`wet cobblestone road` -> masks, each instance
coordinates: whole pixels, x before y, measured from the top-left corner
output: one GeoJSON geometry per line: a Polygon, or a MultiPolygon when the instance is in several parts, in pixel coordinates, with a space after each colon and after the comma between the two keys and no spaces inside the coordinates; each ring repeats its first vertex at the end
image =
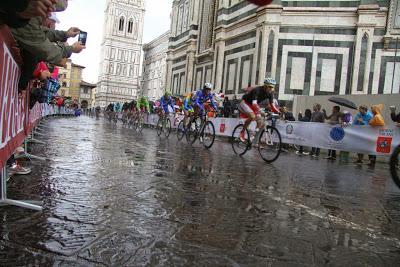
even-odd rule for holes
{"type": "Polygon", "coordinates": [[[400,259],[400,192],[391,181],[386,166],[380,166],[375,171],[346,164],[332,163],[284,154],[276,163],[269,165],[262,162],[256,154],[241,158],[234,155],[229,144],[218,141],[210,151],[178,142],[174,136],[167,140],[161,139],[151,130],[145,129],[141,135],[130,130],[85,117],[77,118],[54,118],[47,121],[48,135],[45,146],[35,145],[32,152],[49,158],[47,162],[34,162],[32,175],[14,177],[9,184],[10,197],[20,199],[40,199],[44,201],[45,211],[37,213],[13,207],[0,208],[0,266],[398,266],[400,259]]]}

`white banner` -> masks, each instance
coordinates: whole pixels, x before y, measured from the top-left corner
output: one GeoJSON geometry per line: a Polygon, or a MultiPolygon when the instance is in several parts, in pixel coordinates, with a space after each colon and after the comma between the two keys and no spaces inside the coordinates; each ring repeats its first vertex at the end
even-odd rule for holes
{"type": "MultiPolygon", "coordinates": [[[[390,156],[394,148],[400,144],[400,128],[395,126],[385,127],[355,126],[350,126],[344,127],[322,123],[288,122],[278,121],[276,127],[281,135],[283,143],[299,145],[307,147],[316,147],[324,149],[330,149],[375,155],[390,156]]],[[[223,136],[230,137],[235,127],[240,123],[241,119],[231,118],[210,118],[214,124],[217,136],[223,136]]],[[[147,118],[147,124],[156,125],[158,121],[158,115],[154,114],[150,114],[147,118]]],[[[173,128],[177,127],[179,121],[171,117],[173,128]]],[[[254,122],[249,129],[253,130],[256,127],[254,122]]]]}

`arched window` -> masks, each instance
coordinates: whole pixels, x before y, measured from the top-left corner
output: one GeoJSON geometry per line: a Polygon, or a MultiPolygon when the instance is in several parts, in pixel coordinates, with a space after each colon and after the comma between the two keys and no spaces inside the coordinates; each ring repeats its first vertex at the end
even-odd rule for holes
{"type": "Polygon", "coordinates": [[[128,26],[128,33],[132,33],[133,29],[133,20],[131,19],[129,19],[128,26]]]}
{"type": "Polygon", "coordinates": [[[272,63],[274,46],[275,38],[274,40],[275,36],[274,31],[271,31],[268,38],[268,43],[267,58],[266,75],[266,77],[270,77],[275,75],[273,74],[272,73],[272,63]]]}
{"type": "Polygon", "coordinates": [[[357,91],[361,91],[360,92],[364,91],[364,79],[368,79],[370,77],[365,77],[367,51],[368,45],[368,37],[367,33],[365,33],[361,41],[361,51],[360,56],[359,71],[358,82],[357,91]]]}
{"type": "Polygon", "coordinates": [[[119,21],[119,31],[123,31],[124,29],[124,17],[121,17],[119,21]]]}

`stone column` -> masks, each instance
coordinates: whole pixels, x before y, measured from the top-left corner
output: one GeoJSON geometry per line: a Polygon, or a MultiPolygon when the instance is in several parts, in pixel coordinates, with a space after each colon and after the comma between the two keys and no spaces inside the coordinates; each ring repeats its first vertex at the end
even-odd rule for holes
{"type": "Polygon", "coordinates": [[[189,48],[187,52],[187,63],[186,82],[186,86],[184,90],[185,90],[186,93],[189,90],[193,90],[193,74],[195,59],[195,45],[193,50],[193,47],[189,48]]]}
{"type": "Polygon", "coordinates": [[[224,64],[225,64],[224,60],[225,44],[225,40],[223,39],[217,39],[215,45],[214,62],[215,81],[213,82],[215,83],[214,88],[216,88],[216,90],[223,90],[222,86],[223,72],[224,64]]]}
{"type": "Polygon", "coordinates": [[[164,89],[165,90],[171,91],[172,73],[172,53],[170,52],[167,53],[166,66],[166,85],[164,89]]]}
{"type": "Polygon", "coordinates": [[[251,80],[251,84],[252,86],[256,85],[257,77],[257,69],[259,70],[258,77],[258,84],[260,81],[260,77],[262,77],[263,72],[265,76],[266,53],[265,48],[267,44],[266,30],[265,22],[261,24],[257,25],[256,36],[255,58],[253,60],[253,71],[251,80]],[[262,35],[261,40],[260,39],[260,35],[261,37],[262,35]]]}
{"type": "Polygon", "coordinates": [[[171,14],[171,36],[176,36],[177,31],[176,30],[178,17],[177,16],[177,8],[174,2],[171,14]]]}
{"type": "Polygon", "coordinates": [[[192,0],[192,4],[194,7],[194,9],[191,9],[191,13],[193,10],[193,13],[190,18],[190,25],[198,25],[199,23],[199,19],[200,5],[199,7],[200,1],[198,0],[192,0]]]}
{"type": "Polygon", "coordinates": [[[354,55],[351,85],[351,94],[366,94],[368,91],[369,80],[370,70],[372,51],[372,43],[374,35],[374,28],[376,25],[376,21],[375,16],[379,10],[379,6],[374,1],[370,4],[371,0],[362,0],[360,5],[358,9],[358,14],[357,33],[355,41],[355,51],[354,55]],[[365,34],[368,37],[367,50],[365,62],[364,76],[364,80],[362,82],[362,86],[358,84],[360,68],[360,61],[362,40],[365,34]],[[357,88],[363,87],[363,91],[358,91],[357,88]]]}

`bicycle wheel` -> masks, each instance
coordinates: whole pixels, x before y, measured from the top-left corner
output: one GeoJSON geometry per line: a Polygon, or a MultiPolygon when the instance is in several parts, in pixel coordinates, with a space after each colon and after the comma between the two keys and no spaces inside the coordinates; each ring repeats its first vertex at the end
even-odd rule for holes
{"type": "Polygon", "coordinates": [[[259,138],[258,146],[258,150],[262,159],[266,162],[269,163],[276,161],[279,157],[281,150],[281,146],[282,142],[280,133],[279,132],[276,128],[271,126],[267,126],[266,129],[262,130],[262,131],[259,138]]]}
{"type": "Polygon", "coordinates": [[[400,146],[398,146],[394,151],[390,159],[390,169],[392,178],[396,185],[400,188],[400,184],[399,169],[399,164],[400,150],[400,146]]]}
{"type": "Polygon", "coordinates": [[[177,131],[177,138],[180,142],[182,140],[185,134],[184,120],[183,122],[183,120],[178,124],[177,131]]]}
{"type": "Polygon", "coordinates": [[[140,134],[143,130],[144,126],[144,118],[142,117],[140,117],[138,121],[137,129],[139,132],[140,134]]]}
{"type": "Polygon", "coordinates": [[[199,129],[197,122],[196,124],[196,120],[191,120],[186,131],[187,131],[186,134],[188,143],[193,144],[194,144],[198,136],[199,129]]]}
{"type": "Polygon", "coordinates": [[[171,122],[169,118],[168,117],[165,121],[164,130],[165,137],[168,138],[171,132],[172,127],[171,122]]]}
{"type": "Polygon", "coordinates": [[[157,127],[156,125],[157,131],[157,135],[160,136],[161,136],[161,134],[163,131],[163,120],[160,118],[157,123],[157,127]]]}
{"type": "Polygon", "coordinates": [[[202,135],[203,139],[203,144],[206,149],[210,149],[213,145],[215,140],[216,133],[215,132],[215,128],[212,122],[211,121],[207,121],[204,127],[202,135]]]}
{"type": "Polygon", "coordinates": [[[240,156],[244,155],[251,147],[250,136],[249,132],[247,128],[244,128],[244,124],[240,124],[235,127],[231,139],[232,146],[234,153],[240,156]],[[241,140],[240,135],[243,130],[245,132],[244,137],[244,141],[241,140]]]}

